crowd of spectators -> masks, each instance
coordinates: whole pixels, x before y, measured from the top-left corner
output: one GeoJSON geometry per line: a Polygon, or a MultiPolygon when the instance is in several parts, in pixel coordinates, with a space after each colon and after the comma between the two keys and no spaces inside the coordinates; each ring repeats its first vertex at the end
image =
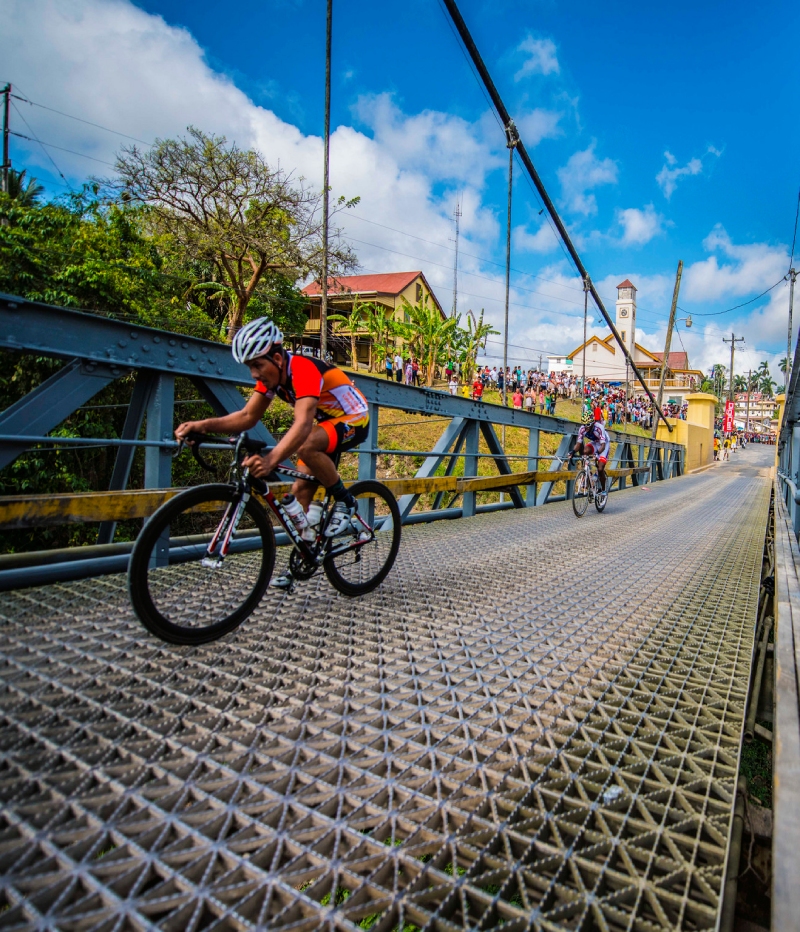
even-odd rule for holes
{"type": "MultiPolygon", "coordinates": [[[[528,412],[555,415],[559,399],[579,400],[581,395],[581,380],[579,376],[565,373],[548,373],[536,368],[512,367],[480,366],[471,380],[463,379],[456,363],[448,363],[444,373],[450,394],[481,400],[488,389],[505,392],[507,405],[528,412]]],[[[586,380],[583,393],[583,401],[591,409],[601,408],[607,426],[621,426],[627,424],[637,424],[646,430],[652,427],[653,409],[649,398],[641,392],[626,392],[624,384],[591,378],[586,380]]],[[[418,359],[411,356],[403,358],[399,352],[393,355],[387,354],[385,361],[385,377],[410,386],[420,385],[420,367],[418,359]]],[[[662,410],[667,417],[686,420],[688,404],[668,401],[662,404],[662,410]]]]}

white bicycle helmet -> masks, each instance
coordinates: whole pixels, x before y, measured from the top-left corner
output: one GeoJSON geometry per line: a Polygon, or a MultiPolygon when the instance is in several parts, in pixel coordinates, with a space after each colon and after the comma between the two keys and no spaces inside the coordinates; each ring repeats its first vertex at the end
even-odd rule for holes
{"type": "Polygon", "coordinates": [[[283,334],[273,321],[268,318],[264,317],[251,321],[237,332],[232,343],[232,353],[237,363],[243,363],[269,353],[275,344],[283,344],[283,334]]]}

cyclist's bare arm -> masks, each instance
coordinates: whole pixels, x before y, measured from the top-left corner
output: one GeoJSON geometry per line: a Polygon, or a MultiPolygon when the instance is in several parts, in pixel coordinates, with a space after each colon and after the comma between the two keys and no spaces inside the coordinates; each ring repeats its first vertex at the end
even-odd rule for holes
{"type": "MultiPolygon", "coordinates": [[[[253,475],[260,477],[268,475],[283,460],[298,452],[305,444],[315,427],[315,417],[318,399],[314,397],[306,397],[296,400],[294,408],[294,420],[292,426],[282,439],[264,455],[254,455],[247,458],[243,461],[243,465],[249,468],[253,475]]],[[[327,434],[323,433],[325,437],[324,443],[327,447],[327,434]]]]}
{"type": "Polygon", "coordinates": [[[241,410],[228,415],[195,421],[184,422],[176,428],[175,434],[178,439],[182,439],[192,430],[204,433],[224,433],[239,434],[254,427],[262,418],[270,403],[270,399],[258,392],[254,392],[241,410]]]}

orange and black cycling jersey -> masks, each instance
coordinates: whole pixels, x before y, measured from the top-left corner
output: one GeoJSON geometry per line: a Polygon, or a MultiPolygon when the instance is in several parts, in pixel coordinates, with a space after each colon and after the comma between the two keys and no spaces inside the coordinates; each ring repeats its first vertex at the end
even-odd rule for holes
{"type": "Polygon", "coordinates": [[[344,417],[355,424],[368,421],[368,405],[366,399],[342,370],[319,359],[285,351],[287,376],[285,388],[282,384],[272,393],[260,380],[256,382],[255,390],[270,399],[275,395],[293,406],[301,398],[312,397],[317,399],[316,419],[320,421],[344,417]]]}

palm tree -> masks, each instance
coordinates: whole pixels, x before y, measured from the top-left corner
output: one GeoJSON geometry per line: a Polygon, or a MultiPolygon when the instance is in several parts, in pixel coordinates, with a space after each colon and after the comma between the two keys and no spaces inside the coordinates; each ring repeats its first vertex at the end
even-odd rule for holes
{"type": "Polygon", "coordinates": [[[372,371],[381,365],[385,356],[389,352],[394,341],[394,336],[397,330],[397,323],[391,313],[387,313],[387,308],[379,304],[367,304],[363,319],[363,325],[369,338],[369,351],[368,370],[372,371]]]}
{"type": "Polygon", "coordinates": [[[767,372],[765,375],[761,376],[758,386],[761,392],[768,397],[772,397],[774,389],[776,385],[775,381],[771,378],[767,372]]]}
{"type": "Polygon", "coordinates": [[[736,375],[734,378],[734,390],[737,392],[746,392],[748,387],[748,382],[747,378],[743,375],[736,375]]]}
{"type": "Polygon", "coordinates": [[[785,375],[788,367],[788,357],[783,357],[779,364],[780,371],[785,375]]]}
{"type": "Polygon", "coordinates": [[[350,314],[335,314],[329,315],[328,320],[342,324],[337,330],[349,330],[351,349],[351,359],[353,368],[358,372],[357,345],[357,338],[359,331],[366,330],[365,323],[367,315],[373,306],[366,302],[360,302],[356,295],[350,314]]]}
{"type": "Polygon", "coordinates": [[[44,186],[38,183],[37,179],[33,177],[26,181],[27,170],[18,171],[10,168],[8,175],[8,196],[20,206],[27,207],[33,206],[44,192],[44,186]]]}
{"type": "MultiPolygon", "coordinates": [[[[488,336],[500,334],[489,324],[484,322],[484,313],[483,308],[478,319],[470,309],[467,313],[467,328],[457,327],[453,342],[457,356],[461,365],[461,370],[464,377],[468,381],[472,379],[472,374],[479,351],[485,348],[488,336]]],[[[460,314],[458,319],[460,323],[460,314]]]]}
{"type": "Polygon", "coordinates": [[[715,364],[712,368],[712,376],[714,384],[714,392],[720,398],[724,390],[725,381],[727,372],[727,368],[721,364],[715,364]]]}
{"type": "Polygon", "coordinates": [[[426,294],[421,302],[412,305],[403,297],[403,310],[406,321],[398,324],[398,328],[409,346],[409,350],[420,359],[427,386],[432,387],[437,365],[443,362],[443,356],[458,323],[457,318],[443,318],[438,307],[429,303],[429,295],[426,294]]]}

